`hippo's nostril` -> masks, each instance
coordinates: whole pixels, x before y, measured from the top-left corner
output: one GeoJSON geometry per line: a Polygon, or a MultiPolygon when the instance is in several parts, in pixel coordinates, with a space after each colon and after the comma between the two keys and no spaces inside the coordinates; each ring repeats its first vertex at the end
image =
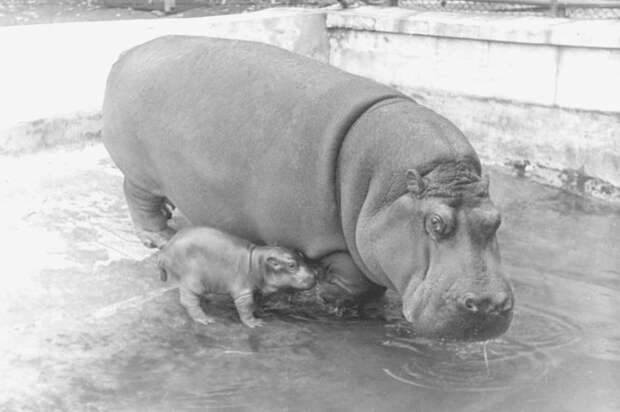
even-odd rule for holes
{"type": "Polygon", "coordinates": [[[463,297],[463,305],[465,309],[473,313],[474,313],[478,312],[479,308],[479,303],[474,295],[470,294],[468,294],[463,297]]]}
{"type": "Polygon", "coordinates": [[[498,313],[503,313],[507,312],[511,310],[513,305],[513,300],[509,294],[502,292],[501,292],[496,296],[496,300],[495,309],[498,313]]]}
{"type": "Polygon", "coordinates": [[[462,297],[462,305],[465,310],[471,313],[499,314],[503,314],[510,311],[513,305],[511,296],[503,291],[494,295],[476,295],[469,293],[462,297]]]}

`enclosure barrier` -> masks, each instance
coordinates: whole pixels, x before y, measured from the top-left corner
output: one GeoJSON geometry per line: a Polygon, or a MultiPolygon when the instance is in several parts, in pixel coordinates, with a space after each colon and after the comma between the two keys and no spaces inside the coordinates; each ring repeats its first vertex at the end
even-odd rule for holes
{"type": "Polygon", "coordinates": [[[414,9],[466,13],[485,13],[520,15],[548,15],[556,17],[581,18],[604,19],[620,19],[620,0],[501,0],[394,0],[400,6],[414,9]]]}
{"type": "MultiPolygon", "coordinates": [[[[557,17],[583,19],[620,19],[620,0],[333,0],[335,4],[341,4],[351,8],[366,4],[377,6],[385,6],[409,8],[418,10],[484,14],[550,16],[557,17]]],[[[92,0],[99,1],[109,7],[127,7],[148,10],[159,10],[171,14],[197,7],[207,7],[213,3],[226,4],[228,0],[212,0],[213,2],[202,0],[92,0]]],[[[271,6],[288,6],[305,5],[304,0],[269,0],[271,6]]],[[[250,3],[250,0],[240,0],[243,2],[250,3]]]]}
{"type": "Polygon", "coordinates": [[[546,17],[480,15],[428,12],[399,8],[361,8],[327,14],[327,25],[330,36],[330,63],[345,70],[392,85],[453,121],[468,137],[485,162],[508,165],[528,176],[541,178],[546,182],[606,198],[620,198],[620,110],[620,20],[575,20],[546,17]]]}
{"type": "Polygon", "coordinates": [[[107,73],[121,51],[164,34],[185,34],[244,39],[273,44],[393,86],[449,119],[465,133],[485,162],[506,165],[520,173],[558,186],[573,187],[582,192],[620,201],[620,20],[572,20],[563,18],[428,12],[394,7],[358,7],[345,10],[271,8],[261,12],[203,18],[134,20],[0,27],[0,125],[0,153],[26,151],[101,136],[101,106],[107,73]]]}

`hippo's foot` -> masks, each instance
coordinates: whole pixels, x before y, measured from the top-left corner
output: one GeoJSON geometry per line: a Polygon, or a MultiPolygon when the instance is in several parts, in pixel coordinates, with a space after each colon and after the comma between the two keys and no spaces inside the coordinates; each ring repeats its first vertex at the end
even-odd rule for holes
{"type": "Polygon", "coordinates": [[[208,316],[201,312],[202,313],[189,314],[189,311],[188,313],[190,317],[191,317],[193,321],[199,324],[206,325],[210,324],[215,323],[215,319],[212,317],[208,316]]]}
{"type": "Polygon", "coordinates": [[[322,282],[318,284],[318,295],[321,301],[327,308],[331,308],[330,312],[335,312],[337,308],[341,308],[353,306],[357,304],[356,300],[356,296],[350,293],[350,289],[344,288],[336,284],[332,278],[330,281],[322,282]]]}
{"type": "Polygon", "coordinates": [[[261,327],[265,325],[265,323],[263,320],[253,317],[252,318],[242,319],[243,324],[248,327],[250,328],[261,327]]]}
{"type": "Polygon", "coordinates": [[[143,245],[149,248],[156,248],[161,249],[170,239],[176,233],[172,228],[167,227],[163,230],[154,232],[141,229],[136,227],[135,230],[136,234],[140,240],[143,245]]]}
{"type": "Polygon", "coordinates": [[[206,315],[200,306],[200,296],[195,294],[190,290],[183,286],[180,286],[179,290],[180,296],[180,301],[182,305],[186,310],[190,318],[195,322],[200,324],[207,325],[215,322],[215,319],[211,317],[206,315]]]}
{"type": "Polygon", "coordinates": [[[261,320],[256,318],[254,315],[255,306],[253,293],[250,291],[246,291],[246,292],[238,294],[234,301],[236,307],[240,318],[241,322],[248,327],[252,328],[264,326],[264,322],[261,320]]]}
{"type": "Polygon", "coordinates": [[[320,298],[330,313],[334,313],[337,315],[342,315],[348,310],[352,309],[359,310],[367,303],[380,299],[385,292],[385,288],[369,281],[357,267],[348,253],[340,252],[325,257],[321,262],[325,272],[324,280],[318,284],[318,293],[320,298]]]}

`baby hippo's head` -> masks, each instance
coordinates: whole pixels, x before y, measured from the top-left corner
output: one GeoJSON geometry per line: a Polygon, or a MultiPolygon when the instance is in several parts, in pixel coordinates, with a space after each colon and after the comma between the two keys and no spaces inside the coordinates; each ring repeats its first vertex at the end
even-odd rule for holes
{"type": "Polygon", "coordinates": [[[301,254],[282,247],[269,247],[265,249],[264,269],[263,292],[270,293],[282,290],[291,289],[304,290],[312,288],[316,283],[316,270],[311,267],[301,254]]]}

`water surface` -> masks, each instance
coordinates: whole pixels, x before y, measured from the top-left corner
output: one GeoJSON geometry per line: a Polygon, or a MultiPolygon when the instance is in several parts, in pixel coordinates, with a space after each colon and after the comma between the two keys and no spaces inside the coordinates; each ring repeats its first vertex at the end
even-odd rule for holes
{"type": "Polygon", "coordinates": [[[504,214],[499,236],[505,267],[515,288],[516,306],[513,323],[505,336],[482,343],[460,343],[425,340],[413,335],[399,313],[399,300],[391,293],[383,306],[369,309],[365,314],[346,314],[342,319],[312,304],[278,298],[267,303],[263,314],[268,326],[253,331],[240,325],[231,301],[220,298],[206,306],[220,321],[207,327],[192,324],[180,306],[174,285],[160,283],[150,252],[142,248],[133,237],[121,191],[121,177],[100,146],[60,155],[40,154],[3,164],[3,248],[10,270],[4,272],[0,324],[1,351],[0,410],[170,411],[216,410],[451,411],[620,411],[620,217],[619,210],[492,170],[492,195],[504,214]],[[28,166],[45,164],[44,172],[34,176],[28,166]]]}

